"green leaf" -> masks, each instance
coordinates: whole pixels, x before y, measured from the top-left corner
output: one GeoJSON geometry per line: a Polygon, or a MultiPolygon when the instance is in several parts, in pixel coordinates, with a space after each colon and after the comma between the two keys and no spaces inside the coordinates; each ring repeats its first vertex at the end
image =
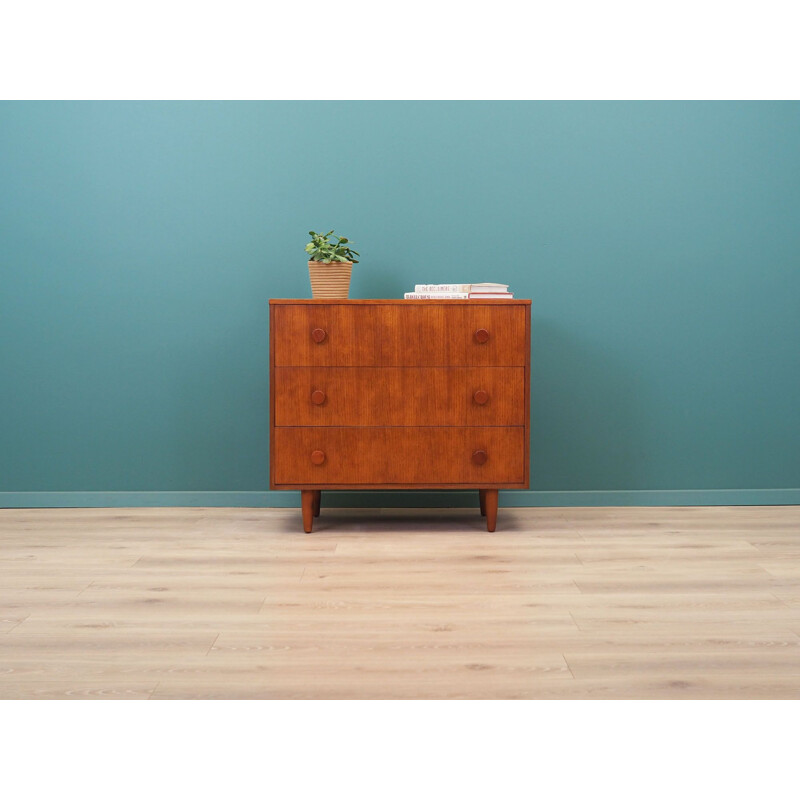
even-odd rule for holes
{"type": "Polygon", "coordinates": [[[309,234],[313,240],[305,245],[305,252],[309,254],[309,259],[325,264],[349,262],[359,263],[355,257],[361,254],[357,251],[353,250],[348,245],[352,243],[348,238],[336,235],[333,229],[324,234],[311,230],[309,234]],[[329,240],[332,235],[336,241],[329,240]]]}

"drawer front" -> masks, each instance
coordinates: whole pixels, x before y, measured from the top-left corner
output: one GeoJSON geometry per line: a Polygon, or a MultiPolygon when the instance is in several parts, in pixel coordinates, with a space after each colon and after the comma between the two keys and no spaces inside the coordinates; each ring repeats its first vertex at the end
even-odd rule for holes
{"type": "Polygon", "coordinates": [[[480,487],[495,484],[522,484],[524,479],[525,428],[519,427],[405,428],[291,427],[274,429],[272,480],[273,486],[320,485],[358,486],[379,485],[439,485],[466,484],[480,487]]]}
{"type": "Polygon", "coordinates": [[[467,337],[466,352],[466,363],[472,365],[498,366],[513,365],[525,365],[527,360],[528,342],[526,306],[481,305],[464,307],[464,329],[467,337]]]}
{"type": "Polygon", "coordinates": [[[464,370],[465,383],[464,388],[465,414],[465,425],[523,426],[526,418],[525,367],[519,367],[471,367],[464,370]]]}
{"type": "Polygon", "coordinates": [[[400,426],[523,425],[525,417],[524,367],[431,368],[427,367],[276,367],[274,372],[275,426],[361,426],[394,425],[400,426]]]}
{"type": "Polygon", "coordinates": [[[433,302],[429,305],[420,304],[352,305],[341,304],[275,305],[271,308],[272,315],[274,366],[455,366],[466,365],[525,366],[527,349],[526,306],[447,304],[443,302],[433,302]]]}

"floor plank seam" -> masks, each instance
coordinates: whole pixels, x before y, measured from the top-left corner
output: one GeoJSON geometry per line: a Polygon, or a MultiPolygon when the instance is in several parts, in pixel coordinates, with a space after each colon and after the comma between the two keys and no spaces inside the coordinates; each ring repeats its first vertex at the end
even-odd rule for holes
{"type": "MultiPolygon", "coordinates": [[[[788,608],[796,608],[796,607],[787,602],[781,597],[772,592],[771,595],[773,597],[779,602],[783,605],[788,608]]],[[[798,613],[800,613],[800,609],[798,609],[798,613]]]]}
{"type": "Polygon", "coordinates": [[[574,616],[573,612],[569,610],[568,611],[568,612],[573,623],[579,632],[583,633],[584,632],[581,628],[574,616]]]}
{"type": "Polygon", "coordinates": [[[90,588],[94,585],[94,581],[91,581],[91,582],[77,593],[75,597],[78,598],[85,591],[90,588]]]}
{"type": "Polygon", "coordinates": [[[6,635],[7,634],[11,633],[11,631],[15,630],[18,626],[30,618],[30,615],[27,615],[27,616],[20,620],[15,623],[11,628],[6,631],[6,635]]]}
{"type": "Polygon", "coordinates": [[[215,645],[221,634],[221,632],[217,634],[212,642],[209,646],[205,654],[207,657],[215,645]]]}
{"type": "Polygon", "coordinates": [[[575,675],[564,653],[562,653],[561,656],[568,669],[573,680],[575,680],[575,675]]]}

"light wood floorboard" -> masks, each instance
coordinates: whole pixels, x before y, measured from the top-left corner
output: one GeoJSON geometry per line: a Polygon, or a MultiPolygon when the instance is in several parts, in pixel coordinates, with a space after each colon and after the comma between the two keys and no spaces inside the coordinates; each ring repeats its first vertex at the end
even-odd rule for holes
{"type": "Polygon", "coordinates": [[[312,535],[302,534],[299,509],[0,509],[0,698],[160,699],[177,698],[349,699],[353,698],[598,699],[800,699],[800,507],[746,507],[501,509],[497,532],[487,533],[477,509],[323,509],[312,535]]]}

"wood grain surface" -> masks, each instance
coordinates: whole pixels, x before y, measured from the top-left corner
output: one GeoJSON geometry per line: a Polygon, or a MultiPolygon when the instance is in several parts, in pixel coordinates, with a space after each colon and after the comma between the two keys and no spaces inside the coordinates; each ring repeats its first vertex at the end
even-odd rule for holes
{"type": "Polygon", "coordinates": [[[274,366],[455,366],[474,365],[497,366],[524,366],[526,362],[526,315],[530,305],[513,301],[499,301],[502,305],[475,302],[469,306],[449,304],[445,301],[428,301],[428,305],[368,302],[362,303],[276,304],[272,300],[274,366]],[[480,329],[488,330],[490,337],[486,343],[477,342],[475,332],[480,329]],[[311,335],[315,330],[324,332],[324,337],[311,335]]]}
{"type": "Polygon", "coordinates": [[[276,488],[312,486],[318,488],[340,485],[369,485],[375,488],[390,488],[394,485],[434,485],[438,483],[478,487],[489,485],[522,485],[524,473],[523,459],[525,428],[519,427],[276,427],[273,432],[273,462],[271,472],[276,488]],[[476,451],[483,451],[486,457],[480,460],[473,457],[476,451]],[[313,459],[313,453],[324,455],[313,459]]]}
{"type": "Polygon", "coordinates": [[[301,509],[92,509],[0,510],[0,698],[152,699],[184,698],[757,699],[800,698],[800,507],[503,509],[503,525],[490,536],[485,529],[476,509],[324,509],[314,536],[299,534],[301,509]]]}
{"type": "Polygon", "coordinates": [[[306,492],[346,488],[481,488],[481,513],[490,531],[495,529],[498,488],[527,488],[529,480],[530,417],[530,301],[450,301],[360,300],[310,301],[270,300],[270,488],[303,490],[303,530],[310,532],[321,505],[306,492]]]}
{"type": "Polygon", "coordinates": [[[524,393],[525,367],[455,367],[449,368],[345,367],[277,367],[274,372],[275,426],[363,426],[402,425],[455,426],[472,425],[521,426],[525,424],[524,393]]]}

